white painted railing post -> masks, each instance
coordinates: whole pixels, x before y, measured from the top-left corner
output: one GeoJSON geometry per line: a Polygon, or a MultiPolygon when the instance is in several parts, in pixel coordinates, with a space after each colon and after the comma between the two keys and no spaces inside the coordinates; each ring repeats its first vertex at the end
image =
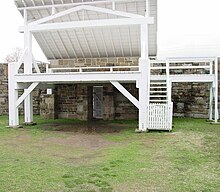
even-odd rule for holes
{"type": "MultiPolygon", "coordinates": [[[[209,90],[210,92],[209,97],[210,95],[209,102],[209,120],[213,120],[213,82],[209,84],[209,90]]],[[[213,73],[213,61],[211,61],[210,64],[210,72],[209,72],[211,76],[213,73]]]]}
{"type": "Polygon", "coordinates": [[[19,125],[19,117],[18,108],[16,106],[16,102],[18,98],[18,90],[16,88],[16,80],[15,82],[14,76],[17,72],[16,71],[16,64],[18,63],[9,63],[8,66],[8,85],[9,103],[9,127],[15,127],[19,125]]]}
{"type": "Polygon", "coordinates": [[[215,62],[215,91],[214,96],[215,94],[215,116],[214,118],[216,124],[217,122],[219,117],[218,112],[218,57],[216,57],[215,62]]]}
{"type": "MultiPolygon", "coordinates": [[[[50,68],[49,67],[50,64],[48,63],[46,63],[46,73],[52,73],[52,69],[50,68]]],[[[51,95],[53,91],[51,90],[53,89],[47,89],[47,94],[50,95],[51,95]]]]}

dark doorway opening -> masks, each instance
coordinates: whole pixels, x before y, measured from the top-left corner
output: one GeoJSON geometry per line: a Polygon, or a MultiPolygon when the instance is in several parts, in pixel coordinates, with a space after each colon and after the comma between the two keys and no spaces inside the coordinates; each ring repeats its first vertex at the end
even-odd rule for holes
{"type": "Polygon", "coordinates": [[[88,119],[92,120],[93,119],[103,119],[103,86],[92,86],[88,88],[88,119]]]}

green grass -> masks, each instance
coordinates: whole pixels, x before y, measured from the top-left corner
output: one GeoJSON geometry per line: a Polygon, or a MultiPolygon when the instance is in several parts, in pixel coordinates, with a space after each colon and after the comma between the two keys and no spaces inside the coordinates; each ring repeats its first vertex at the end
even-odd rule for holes
{"type": "Polygon", "coordinates": [[[211,191],[215,192],[220,190],[220,125],[212,125],[206,122],[202,119],[174,119],[174,123],[175,127],[171,133],[158,131],[140,134],[135,134],[134,131],[137,125],[136,121],[112,121],[100,122],[103,124],[109,125],[113,124],[126,127],[121,132],[111,133],[85,133],[66,131],[57,131],[56,124],[65,129],[66,126],[79,127],[87,123],[76,120],[44,120],[37,116],[35,118],[37,126],[14,129],[6,128],[7,122],[7,116],[0,116],[0,192],[46,192],[51,191],[56,192],[94,192],[98,191],[103,192],[109,192],[113,191],[124,192],[131,192],[135,191],[139,192],[154,191],[174,192],[183,191],[211,191]]]}

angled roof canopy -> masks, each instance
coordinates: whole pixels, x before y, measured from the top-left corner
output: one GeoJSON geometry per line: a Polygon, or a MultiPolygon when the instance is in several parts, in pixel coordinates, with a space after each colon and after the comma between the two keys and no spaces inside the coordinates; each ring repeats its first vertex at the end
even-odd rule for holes
{"type": "MultiPolygon", "coordinates": [[[[144,19],[146,4],[146,0],[114,0],[114,4],[112,0],[15,0],[15,3],[23,16],[23,9],[27,9],[27,18],[33,34],[47,58],[52,59],[88,58],[105,57],[125,57],[140,56],[140,26],[135,24],[131,25],[125,18],[140,19],[144,19]],[[73,29],[69,29],[68,26],[73,20],[75,24],[73,29]],[[96,21],[96,26],[91,25],[92,21],[96,21]],[[115,19],[117,19],[118,25],[114,25],[115,19]],[[59,26],[59,29],[53,26],[59,26]]],[[[150,16],[154,17],[154,24],[149,26],[149,56],[155,56],[157,52],[157,0],[150,0],[150,16]]]]}

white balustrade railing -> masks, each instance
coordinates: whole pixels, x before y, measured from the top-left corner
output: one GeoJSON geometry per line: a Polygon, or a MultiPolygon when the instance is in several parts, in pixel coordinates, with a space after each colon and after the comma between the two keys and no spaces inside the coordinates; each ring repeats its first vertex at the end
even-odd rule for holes
{"type": "Polygon", "coordinates": [[[137,66],[119,66],[103,67],[100,66],[96,67],[77,67],[55,68],[50,68],[48,69],[48,73],[87,73],[90,72],[88,73],[96,72],[94,73],[103,72],[108,72],[112,73],[117,72],[139,72],[139,67],[137,66]]]}
{"type": "MultiPolygon", "coordinates": [[[[215,64],[215,59],[203,59],[200,58],[196,59],[184,59],[176,60],[172,59],[166,60],[150,60],[151,69],[156,70],[166,70],[170,75],[171,70],[180,70],[190,69],[188,70],[197,69],[203,69],[205,70],[204,74],[214,74],[216,68],[212,66],[216,65],[215,64]]],[[[50,73],[72,73],[97,72],[108,72],[112,73],[117,72],[139,72],[139,66],[98,66],[96,67],[74,67],[52,68],[48,68],[47,72],[50,73]]],[[[187,72],[185,73],[182,74],[187,74],[187,72]]]]}

